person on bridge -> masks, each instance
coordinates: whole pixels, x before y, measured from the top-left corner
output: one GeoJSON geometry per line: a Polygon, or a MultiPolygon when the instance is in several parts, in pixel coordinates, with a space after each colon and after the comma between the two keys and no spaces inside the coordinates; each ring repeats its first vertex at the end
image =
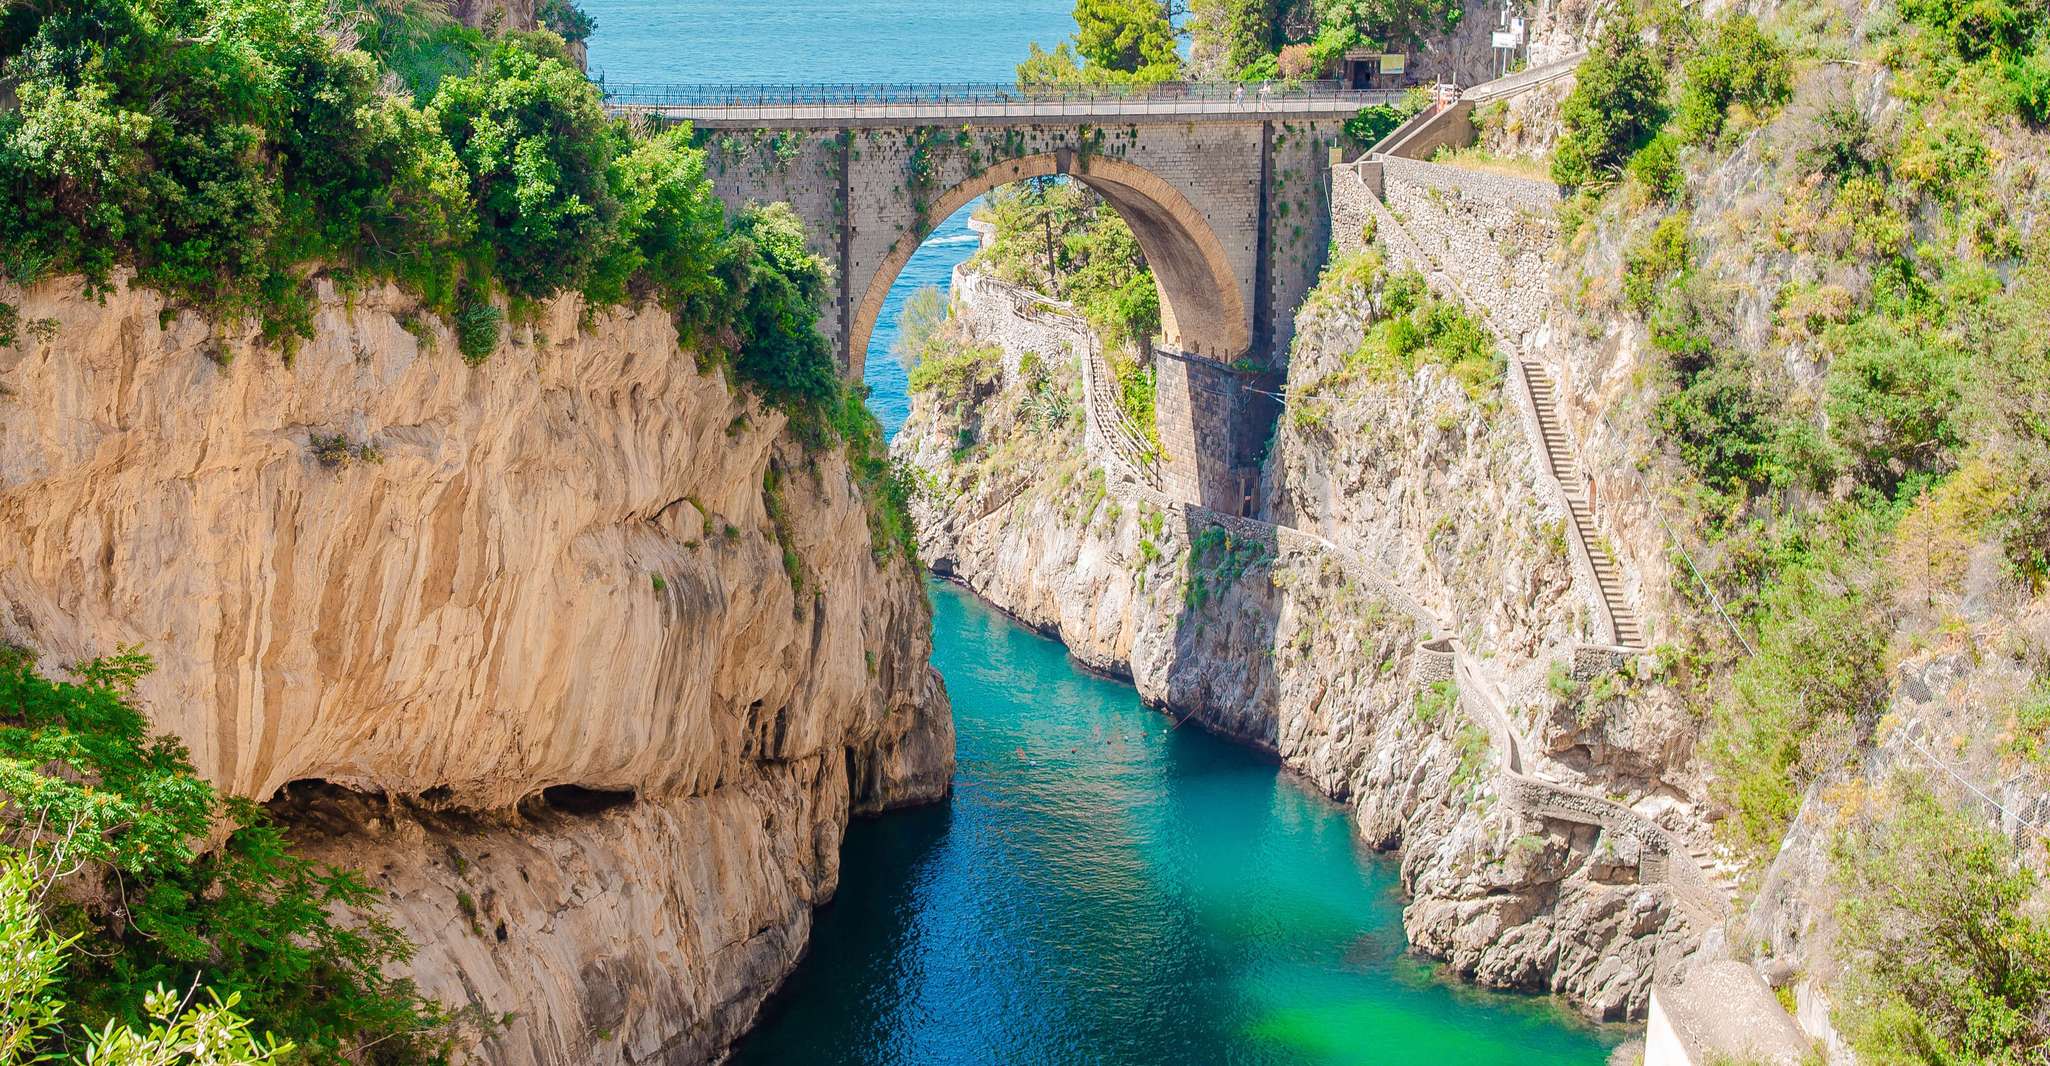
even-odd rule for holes
{"type": "Polygon", "coordinates": [[[1235,87],[1233,98],[1236,107],[1243,107],[1245,94],[1245,90],[1243,82],[1235,87]]]}

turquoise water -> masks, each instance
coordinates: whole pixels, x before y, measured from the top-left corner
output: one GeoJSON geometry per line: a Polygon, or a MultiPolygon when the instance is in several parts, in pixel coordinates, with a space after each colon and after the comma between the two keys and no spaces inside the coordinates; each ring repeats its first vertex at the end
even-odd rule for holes
{"type": "MultiPolygon", "coordinates": [[[[1063,651],[950,586],[935,585],[934,656],[953,696],[959,739],[957,793],[949,804],[853,824],[847,835],[839,895],[820,913],[810,954],[736,1057],[743,1064],[1163,1064],[1429,1063],[1438,1066],[1599,1064],[1615,1036],[1580,1025],[1546,1000],[1476,992],[1404,953],[1395,865],[1360,848],[1345,814],[1256,755],[1143,708],[1130,687],[1084,674],[1063,651]]],[[[582,0],[599,22],[590,65],[613,81],[716,82],[1006,80],[1030,40],[1049,44],[1070,31],[1070,0],[582,0]]],[[[939,227],[898,279],[867,360],[872,406],[893,433],[908,409],[903,373],[890,353],[902,300],[921,285],[942,286],[976,243],[965,225],[970,206],[939,227]]]]}
{"type": "Polygon", "coordinates": [[[1550,1000],[1481,992],[1446,981],[1437,968],[1404,954],[1395,864],[1362,850],[1344,813],[1255,754],[1142,707],[1131,687],[1084,674],[1057,643],[1040,637],[951,586],[933,585],[935,661],[948,681],[959,731],[958,792],[950,804],[857,823],[848,830],[840,894],[820,915],[810,955],[737,1058],[743,1064],[1197,1064],[1428,1063],[1449,1066],[1600,1064],[1614,1036],[1573,1022],[1550,1000]]]}

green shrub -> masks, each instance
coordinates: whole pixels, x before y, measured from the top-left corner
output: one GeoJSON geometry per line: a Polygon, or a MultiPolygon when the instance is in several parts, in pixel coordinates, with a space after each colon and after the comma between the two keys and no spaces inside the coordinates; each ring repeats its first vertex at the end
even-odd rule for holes
{"type": "Polygon", "coordinates": [[[1878,555],[1876,518],[1844,506],[1811,529],[1792,530],[1774,544],[1756,586],[1755,600],[1732,605],[1752,631],[1755,653],[1738,663],[1712,716],[1707,745],[1723,799],[1733,810],[1724,826],[1733,843],[1755,855],[1769,857],[1798,808],[1803,791],[1818,775],[1838,769],[1869,736],[1888,693],[1886,600],[1866,560],[1878,555]]]}
{"type": "Polygon", "coordinates": [[[1663,283],[1687,268],[1690,258],[1689,239],[1690,213],[1678,211],[1664,217],[1645,237],[1625,250],[1624,292],[1626,304],[1641,313],[1651,310],[1656,305],[1663,283]]]}
{"type": "Polygon", "coordinates": [[[1211,526],[1196,534],[1185,557],[1184,607],[1191,612],[1201,610],[1215,594],[1229,588],[1248,572],[1272,561],[1271,547],[1262,541],[1237,535],[1219,527],[1211,526]]]}
{"type": "Polygon", "coordinates": [[[488,359],[497,347],[503,315],[498,306],[473,294],[468,295],[456,313],[454,324],[458,350],[465,362],[471,365],[479,365],[488,359]]]}
{"type": "Polygon", "coordinates": [[[1414,712],[1419,721],[1425,725],[1434,727],[1448,712],[1457,708],[1459,699],[1457,684],[1451,680],[1441,680],[1424,687],[1417,692],[1414,702],[1414,712]]]}
{"type": "Polygon", "coordinates": [[[1114,398],[1117,405],[1135,424],[1157,454],[1159,447],[1157,405],[1156,366],[1140,363],[1137,359],[1117,358],[1111,359],[1111,369],[1116,379],[1117,391],[1114,398]]]}
{"type": "Polygon", "coordinates": [[[620,203],[618,234],[584,286],[585,296],[595,304],[610,305],[641,297],[654,298],[675,313],[685,338],[699,344],[716,343],[716,333],[731,317],[730,292],[715,270],[727,254],[725,212],[707,173],[704,152],[692,146],[689,126],[663,130],[640,140],[616,161],[612,182],[620,203]]]}
{"type": "Polygon", "coordinates": [[[1782,104],[1791,96],[1791,66],[1784,47],[1761,30],[1755,17],[1727,11],[1715,20],[1710,36],[1697,53],[1684,64],[1675,116],[1678,138],[1695,145],[1713,140],[1722,130],[1733,106],[1743,106],[1758,116],[1782,104]]]}
{"type": "Polygon", "coordinates": [[[1432,295],[1420,273],[1410,271],[1383,276],[1377,317],[1360,346],[1348,359],[1348,365],[1364,370],[1372,380],[1396,381],[1408,378],[1424,365],[1435,365],[1447,371],[1475,402],[1488,402],[1498,390],[1507,364],[1486,327],[1457,302],[1432,295]]]}
{"type": "Polygon", "coordinates": [[[1362,109],[1344,123],[1344,131],[1349,138],[1363,146],[1370,147],[1379,143],[1403,124],[1430,105],[1431,99],[1428,91],[1409,91],[1396,105],[1372,105],[1362,109]]]}
{"type": "Polygon", "coordinates": [[[843,391],[830,345],[817,330],[818,310],[826,295],[830,269],[824,260],[808,251],[802,222],[786,203],[747,208],[733,225],[732,249],[721,264],[721,281],[738,300],[737,320],[733,326],[740,345],[735,367],[739,377],[773,401],[794,407],[824,407],[836,402],[843,391]]]}
{"type": "Polygon", "coordinates": [[[1840,902],[1838,911],[1849,968],[1835,1018],[1862,1059],[1873,1062],[2022,1066],[2050,1059],[2050,923],[2030,904],[2039,884],[2036,873],[2000,832],[1982,823],[1976,813],[1948,809],[1919,779],[1900,777],[1836,840],[1832,855],[1840,902]]]}
{"type": "Polygon", "coordinates": [[[466,235],[467,202],[452,154],[410,102],[380,93],[376,62],[362,53],[339,49],[327,35],[326,6],[307,0],[254,0],[180,6],[146,0],[75,0],[10,12],[0,58],[21,105],[0,115],[0,183],[9,189],[13,209],[0,215],[0,271],[22,286],[54,273],[82,273],[94,290],[103,289],[116,263],[132,263],[142,284],[231,315],[257,314],[274,341],[310,333],[308,302],[297,268],[308,259],[360,261],[413,278],[443,274],[466,235]]]}
{"type": "Polygon", "coordinates": [[[1554,180],[1569,187],[1588,184],[1619,172],[1626,161],[1653,136],[1665,119],[1666,74],[1655,52],[1639,38],[1635,23],[1621,11],[1613,14],[1576,74],[1576,85],[1561,107],[1562,134],[1555,150],[1552,167],[1554,180]]]}
{"type": "Polygon", "coordinates": [[[251,1022],[235,1013],[240,998],[232,994],[223,1002],[209,990],[207,996],[181,995],[161,986],[146,994],[141,1005],[151,1022],[146,1032],[110,1023],[97,1031],[80,1028],[76,1035],[65,1034],[60,978],[78,939],[52,933],[43,909],[57,887],[67,854],[28,855],[0,845],[0,958],[8,963],[0,972],[0,1063],[45,1062],[63,1057],[51,1048],[77,1041],[85,1054],[68,1060],[134,1066],[203,1062],[212,1066],[246,1066],[281,1058],[293,1050],[291,1044],[258,1043],[249,1032],[251,1022]]]}
{"type": "Polygon", "coordinates": [[[1000,376],[1002,367],[1002,351],[994,346],[981,346],[951,341],[927,352],[926,356],[912,371],[909,378],[910,392],[929,396],[943,408],[958,408],[992,391],[1000,376]]]}
{"type": "Polygon", "coordinates": [[[1961,381],[1966,365],[1964,356],[1939,340],[1909,338],[1884,320],[1867,319],[1838,330],[1831,338],[1840,349],[1830,364],[1825,405],[1832,441],[1845,452],[1859,481],[1891,495],[1897,486],[1913,476],[1949,470],[1964,439],[1961,381]]]}
{"type": "Polygon", "coordinates": [[[1626,174],[1637,181],[1659,199],[1671,200],[1678,196],[1684,184],[1684,176],[1679,157],[1681,145],[1678,137],[1669,129],[1657,134],[1631,157],[1626,167],[1626,174]]]}
{"type": "Polygon", "coordinates": [[[149,658],[131,651],[76,667],[79,683],[49,682],[19,652],[0,656],[0,791],[11,803],[7,843],[18,851],[66,847],[68,860],[91,864],[52,912],[54,926],[86,935],[93,950],[72,955],[56,989],[70,1020],[96,1030],[106,1023],[148,1030],[146,997],[160,986],[185,990],[202,971],[210,988],[239,997],[239,1010],[259,1027],[299,1044],[302,1061],[341,1064],[377,1048],[375,1061],[439,1060],[445,1014],[383,968],[408,959],[412,948],[374,909],[382,896],[352,872],[321,868],[293,854],[263,809],[245,800],[220,797],[197,773],[174,738],[151,737],[128,692],[150,668],[149,658]],[[219,821],[226,833],[218,846],[201,854],[198,848],[219,821]],[[122,900],[118,912],[101,901],[122,900]]]}
{"type": "Polygon", "coordinates": [[[1831,474],[1831,459],[1802,408],[1789,404],[1750,354],[1725,339],[1733,335],[1729,294],[1713,290],[1684,268],[1659,293],[1650,324],[1652,346],[1660,353],[1668,381],[1654,409],[1654,422],[1661,436],[1705,487],[1728,502],[1739,502],[1767,489],[1805,486],[1825,482],[1831,474]]]}

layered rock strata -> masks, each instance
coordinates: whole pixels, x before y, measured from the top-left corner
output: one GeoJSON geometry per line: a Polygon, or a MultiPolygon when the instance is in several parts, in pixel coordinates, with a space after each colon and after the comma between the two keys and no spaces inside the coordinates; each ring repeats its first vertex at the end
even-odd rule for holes
{"type": "Polygon", "coordinates": [[[552,303],[515,328],[482,366],[466,367],[446,326],[388,287],[346,295],[322,281],[314,336],[289,359],[143,291],[122,287],[100,302],[61,282],[6,296],[36,328],[0,359],[0,634],[59,664],[140,644],[159,664],[138,693],[147,710],[226,791],[279,802],[318,855],[364,870],[420,949],[411,971],[430,995],[494,1020],[487,1057],[501,1063],[698,1062],[722,1053],[803,950],[814,907],[834,891],[840,838],[850,813],[944,796],[952,766],[952,727],[943,687],[929,665],[929,610],[916,572],[872,546],[863,498],[839,454],[799,448],[782,420],[682,351],[666,314],[552,303]]]}

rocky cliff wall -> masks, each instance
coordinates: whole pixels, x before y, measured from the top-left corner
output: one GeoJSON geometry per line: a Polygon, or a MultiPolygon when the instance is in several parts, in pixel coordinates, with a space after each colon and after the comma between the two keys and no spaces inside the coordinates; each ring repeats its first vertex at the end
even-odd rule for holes
{"type": "Polygon", "coordinates": [[[972,445],[963,451],[960,420],[941,405],[918,401],[896,448],[930,475],[921,541],[927,559],[1003,609],[1060,637],[1085,665],[1131,678],[1148,702],[1269,751],[1349,808],[1368,841],[1401,851],[1411,943],[1482,984],[1561,992],[1598,1018],[1641,1017],[1662,942],[1682,953],[1693,943],[1664,888],[1637,883],[1637,866],[1596,828],[1513,813],[1496,793],[1487,730],[1422,700],[1410,674],[1415,643],[1450,628],[1485,650],[1519,699],[1513,711],[1545,751],[1575,761],[1608,782],[1608,765],[1663,763],[1665,734],[1577,716],[1542,696],[1544,674],[1587,629],[1574,604],[1571,568],[1520,425],[1433,369],[1401,384],[1373,384],[1336,373],[1372,311],[1355,298],[1319,298],[1300,320],[1290,397],[1314,380],[1326,406],[1320,420],[1286,416],[1270,464],[1270,514],[1350,548],[1346,560],[1306,538],[1165,503],[1108,475],[1084,450],[1081,411],[1052,419],[1045,396],[1077,395],[1071,366],[1046,383],[1017,383],[978,401],[972,445]],[[1388,581],[1365,580],[1355,554],[1388,581]]]}
{"type": "Polygon", "coordinates": [[[186,741],[199,768],[231,792],[278,802],[318,854],[358,868],[392,896],[393,918],[421,947],[412,969],[427,993],[506,1022],[489,1037],[490,1059],[503,1063],[692,1062],[715,1056],[741,1031],[804,947],[812,907],[831,894],[848,813],[940,797],[948,787],[953,732],[942,686],[928,665],[929,617],[917,573],[872,555],[863,502],[840,456],[802,451],[783,430],[783,416],[743,397],[681,350],[665,314],[546,305],[478,368],[465,366],[447,329],[388,287],[345,296],[323,282],[314,339],[286,361],[147,292],[121,288],[99,303],[58,282],[5,297],[40,327],[0,358],[0,635],[62,663],[138,643],[160,663],[139,694],[158,725],[186,741]],[[764,485],[774,467],[803,581],[788,577],[764,485]]]}

